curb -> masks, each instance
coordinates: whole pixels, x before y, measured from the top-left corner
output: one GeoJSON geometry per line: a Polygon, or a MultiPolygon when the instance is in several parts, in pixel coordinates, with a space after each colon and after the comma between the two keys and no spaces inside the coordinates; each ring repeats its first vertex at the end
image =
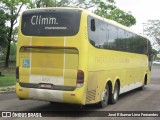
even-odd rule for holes
{"type": "Polygon", "coordinates": [[[15,92],[15,85],[12,86],[0,87],[0,94],[8,93],[15,92]]]}

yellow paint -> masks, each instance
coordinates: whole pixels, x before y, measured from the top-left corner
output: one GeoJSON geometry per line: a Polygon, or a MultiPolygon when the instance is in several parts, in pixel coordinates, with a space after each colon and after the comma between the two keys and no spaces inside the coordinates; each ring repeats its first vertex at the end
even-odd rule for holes
{"type": "Polygon", "coordinates": [[[29,95],[29,89],[20,87],[19,83],[16,83],[16,95],[18,98],[27,99],[28,99],[29,95]]]}
{"type": "MultiPolygon", "coordinates": [[[[88,33],[87,18],[88,14],[93,15],[85,10],[83,10],[81,17],[81,21],[79,31],[75,36],[46,37],[30,36],[24,36],[21,32],[20,28],[18,35],[17,56],[17,60],[16,64],[20,69],[20,77],[19,81],[26,83],[31,83],[29,75],[55,76],[64,76],[64,81],[61,86],[76,86],[77,73],[78,69],[84,71],[85,78],[83,87],[77,88],[73,91],[61,91],[63,97],[61,102],[79,104],[85,105],[86,104],[92,104],[100,101],[100,96],[104,89],[107,82],[110,81],[112,82],[112,88],[114,88],[114,84],[118,78],[120,81],[120,87],[124,87],[126,85],[136,82],[143,82],[145,74],[148,74],[148,84],[150,80],[150,73],[148,69],[148,60],[147,56],[137,54],[122,52],[107,50],[98,49],[93,47],[89,42],[88,37],[88,33]],[[64,47],[73,47],[76,49],[69,49],[69,50],[61,48],[62,49],[51,49],[53,48],[48,49],[40,48],[30,49],[27,51],[20,51],[21,46],[41,46],[64,47]],[[87,103],[86,100],[89,91],[95,91],[95,98],[87,103]],[[23,68],[23,59],[29,59],[31,63],[29,68],[23,68]],[[75,96],[71,96],[71,94],[75,94],[75,96]]],[[[16,87],[16,91],[17,97],[21,98],[34,99],[30,97],[29,89],[33,92],[35,90],[29,88],[22,88],[17,82],[16,87]],[[20,93],[19,89],[23,89],[24,91],[20,93]]],[[[37,90],[38,92],[43,91],[45,92],[40,93],[41,98],[45,93],[51,96],[57,95],[60,93],[49,91],[45,90],[37,90]]],[[[62,9],[61,7],[56,9],[62,9]]],[[[66,9],[72,9],[71,7],[66,9]]],[[[21,28],[21,22],[19,27],[21,28]]]]}

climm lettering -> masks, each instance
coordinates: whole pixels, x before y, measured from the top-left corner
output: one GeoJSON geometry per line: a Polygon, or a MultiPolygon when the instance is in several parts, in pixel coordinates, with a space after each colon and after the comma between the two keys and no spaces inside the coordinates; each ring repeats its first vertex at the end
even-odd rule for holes
{"type": "Polygon", "coordinates": [[[54,18],[51,18],[41,17],[41,15],[37,16],[39,15],[35,15],[31,17],[31,24],[34,25],[51,25],[58,24],[57,19],[53,17],[54,18]]]}

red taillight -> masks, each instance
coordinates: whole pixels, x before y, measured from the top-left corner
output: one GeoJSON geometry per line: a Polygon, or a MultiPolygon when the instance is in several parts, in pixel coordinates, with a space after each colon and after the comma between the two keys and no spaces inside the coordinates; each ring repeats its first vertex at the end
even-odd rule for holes
{"type": "Polygon", "coordinates": [[[16,79],[19,79],[19,67],[16,67],[16,79]]]}
{"type": "Polygon", "coordinates": [[[77,75],[77,86],[80,87],[83,85],[84,81],[84,72],[82,70],[78,70],[77,75]]]}

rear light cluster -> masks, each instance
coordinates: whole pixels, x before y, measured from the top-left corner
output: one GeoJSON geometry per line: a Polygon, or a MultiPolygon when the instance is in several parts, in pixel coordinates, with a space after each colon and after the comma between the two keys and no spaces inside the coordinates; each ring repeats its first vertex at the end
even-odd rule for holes
{"type": "Polygon", "coordinates": [[[78,70],[77,75],[77,87],[82,87],[84,83],[84,72],[82,70],[78,70]]]}
{"type": "Polygon", "coordinates": [[[16,67],[16,79],[18,83],[19,81],[19,67],[16,67]]]}

